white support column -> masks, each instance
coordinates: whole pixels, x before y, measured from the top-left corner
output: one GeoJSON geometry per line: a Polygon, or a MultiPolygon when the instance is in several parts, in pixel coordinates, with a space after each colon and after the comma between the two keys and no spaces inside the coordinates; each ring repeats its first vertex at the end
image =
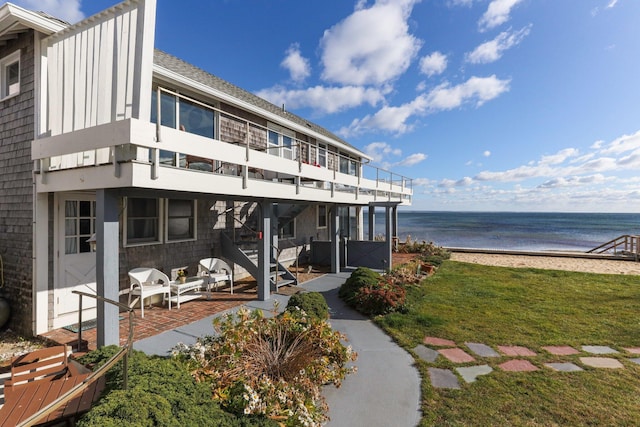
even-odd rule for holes
{"type": "Polygon", "coordinates": [[[360,206],[356,206],[356,213],[357,229],[357,233],[356,240],[364,240],[364,233],[363,208],[360,206]]]}
{"type": "Polygon", "coordinates": [[[48,330],[49,302],[49,294],[48,287],[49,277],[48,273],[50,236],[49,235],[49,206],[47,193],[37,193],[35,197],[34,217],[35,221],[34,227],[33,246],[34,255],[33,268],[33,289],[34,299],[33,318],[34,324],[32,329],[35,335],[43,333],[48,330]]]}
{"type": "Polygon", "coordinates": [[[261,202],[262,238],[258,242],[258,275],[257,280],[258,300],[265,301],[270,298],[270,274],[271,252],[271,240],[272,228],[271,221],[273,214],[273,203],[269,202],[261,202]]]}
{"type": "MultiPolygon", "coordinates": [[[[116,301],[119,297],[119,237],[118,196],[114,191],[101,189],[96,191],[96,239],[97,243],[96,262],[97,295],[116,301]]],[[[97,305],[97,346],[100,347],[114,344],[119,346],[119,312],[118,307],[98,300],[97,305]]]]}
{"type": "Polygon", "coordinates": [[[338,205],[333,204],[331,211],[330,219],[331,227],[331,273],[340,273],[340,248],[341,244],[340,233],[340,222],[338,209],[338,205]]]}

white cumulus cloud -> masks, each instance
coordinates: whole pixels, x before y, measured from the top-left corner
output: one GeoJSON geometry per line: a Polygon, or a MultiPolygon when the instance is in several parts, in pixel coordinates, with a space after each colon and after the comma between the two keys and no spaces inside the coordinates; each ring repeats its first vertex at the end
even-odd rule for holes
{"type": "Polygon", "coordinates": [[[364,8],[360,2],[354,13],[324,32],[321,42],[323,71],[322,78],[331,82],[357,85],[372,84],[377,85],[389,82],[405,72],[421,46],[421,41],[409,33],[408,20],[412,9],[417,0],[378,0],[372,7],[364,8]]]}
{"type": "Polygon", "coordinates": [[[485,31],[496,27],[506,22],[510,19],[511,9],[524,0],[492,0],[487,9],[480,19],[478,23],[480,31],[485,31]]]}
{"type": "Polygon", "coordinates": [[[85,17],[80,8],[81,0],[11,0],[11,2],[26,9],[37,11],[43,11],[55,17],[73,24],[81,20],[85,17]]]}
{"type": "Polygon", "coordinates": [[[471,52],[465,55],[466,61],[472,63],[490,63],[500,59],[505,51],[519,44],[530,32],[532,26],[531,24],[517,31],[507,31],[500,33],[497,37],[478,46],[471,52]]]}
{"type": "Polygon", "coordinates": [[[311,108],[317,111],[328,113],[335,113],[367,103],[373,107],[384,99],[384,92],[378,89],[358,86],[332,87],[317,86],[304,89],[294,90],[290,90],[280,86],[276,86],[271,88],[258,91],[257,95],[271,102],[276,105],[285,105],[292,109],[301,108],[311,108]]]}
{"type": "Polygon", "coordinates": [[[444,72],[447,66],[447,56],[440,52],[436,51],[428,55],[423,57],[420,61],[420,72],[430,77],[434,75],[440,74],[444,72]]]}
{"type": "Polygon", "coordinates": [[[292,80],[296,82],[303,82],[310,74],[310,65],[308,60],[301,55],[299,44],[293,44],[287,49],[285,57],[281,63],[281,66],[289,71],[292,80]]]}
{"type": "Polygon", "coordinates": [[[374,130],[382,130],[397,134],[405,133],[413,129],[413,125],[407,122],[412,116],[430,114],[460,107],[465,104],[472,103],[479,106],[509,90],[509,80],[500,80],[495,75],[488,77],[472,77],[465,82],[455,86],[445,83],[438,86],[428,93],[419,95],[410,102],[397,106],[385,106],[373,115],[368,115],[360,119],[354,119],[349,126],[339,130],[338,134],[347,137],[360,134],[374,130]]]}

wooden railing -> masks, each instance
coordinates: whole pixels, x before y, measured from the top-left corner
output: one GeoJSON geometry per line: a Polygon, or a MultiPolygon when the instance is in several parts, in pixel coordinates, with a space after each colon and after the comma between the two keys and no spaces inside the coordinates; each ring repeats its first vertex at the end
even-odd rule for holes
{"type": "Polygon", "coordinates": [[[597,254],[610,253],[614,255],[618,255],[633,256],[637,262],[640,257],[640,235],[622,235],[586,252],[589,253],[593,253],[597,254]]]}
{"type": "Polygon", "coordinates": [[[82,311],[82,297],[89,297],[117,306],[129,313],[129,333],[126,344],[120,348],[118,352],[89,376],[82,382],[65,393],[49,404],[20,423],[18,426],[32,426],[40,422],[68,402],[81,395],[89,386],[102,377],[119,361],[123,359],[123,388],[126,390],[128,386],[128,355],[132,349],[133,341],[133,328],[134,310],[126,305],[100,296],[79,291],[71,291],[80,296],[78,344],[80,346],[81,341],[82,311]]]}

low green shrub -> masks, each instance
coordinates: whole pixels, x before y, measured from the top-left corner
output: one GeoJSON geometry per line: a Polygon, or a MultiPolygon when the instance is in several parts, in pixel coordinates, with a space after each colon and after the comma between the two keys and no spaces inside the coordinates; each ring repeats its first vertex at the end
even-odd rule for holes
{"type": "Polygon", "coordinates": [[[380,274],[367,267],[358,267],[350,276],[340,288],[339,291],[339,297],[344,300],[347,304],[351,305],[355,304],[355,299],[360,288],[367,286],[373,286],[380,280],[381,276],[380,274]]]}
{"type": "Polygon", "coordinates": [[[338,387],[346,375],[354,369],[344,366],[357,357],[351,348],[343,345],[344,336],[332,330],[328,322],[285,311],[281,316],[265,318],[260,311],[251,312],[243,308],[236,313],[214,320],[214,326],[219,335],[199,339],[194,346],[180,345],[174,349],[174,356],[188,365],[197,381],[210,384],[214,400],[218,402],[227,410],[239,415],[246,414],[263,415],[276,420],[287,426],[319,426],[326,421],[327,405],[321,393],[321,386],[332,383],[338,387]]]}
{"type": "Polygon", "coordinates": [[[285,309],[290,312],[295,312],[296,308],[301,310],[313,319],[325,320],[329,318],[329,308],[323,295],[318,292],[306,292],[302,293],[298,293],[291,296],[285,309]]]}
{"type": "MultiPolygon", "coordinates": [[[[106,376],[107,383],[101,399],[94,407],[79,420],[77,425],[81,427],[116,426],[138,427],[153,426],[198,426],[202,425],[215,426],[277,426],[274,422],[263,417],[259,418],[238,417],[223,410],[212,400],[210,388],[205,384],[198,384],[189,373],[185,364],[173,359],[148,356],[141,352],[133,351],[129,357],[128,390],[123,390],[122,361],[109,371],[106,376]]],[[[107,346],[83,356],[80,360],[81,363],[100,366],[119,350],[114,346],[107,346]]]]}

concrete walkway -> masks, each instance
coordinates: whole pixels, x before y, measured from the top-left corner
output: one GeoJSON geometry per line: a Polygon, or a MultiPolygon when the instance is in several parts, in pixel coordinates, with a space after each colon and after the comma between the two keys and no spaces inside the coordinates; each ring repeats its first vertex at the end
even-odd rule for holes
{"type": "MultiPolygon", "coordinates": [[[[337,296],[338,289],[351,273],[326,274],[299,286],[310,291],[322,292],[330,308],[332,328],[341,332],[347,336],[348,342],[359,355],[355,364],[358,369],[357,373],[347,376],[340,389],[330,386],[324,387],[324,394],[330,409],[328,414],[331,419],[326,425],[331,426],[373,427],[380,426],[412,427],[417,425],[420,419],[420,378],[411,355],[398,346],[384,333],[368,319],[346,306],[337,296]]],[[[173,346],[180,342],[187,344],[194,344],[197,337],[212,333],[212,322],[214,315],[199,321],[134,343],[134,348],[146,353],[167,356],[173,346]]],[[[272,295],[272,300],[264,302],[253,301],[245,305],[252,309],[261,308],[267,315],[273,308],[273,300],[278,300],[280,311],[286,307],[288,297],[280,295],[272,295]]]]}

